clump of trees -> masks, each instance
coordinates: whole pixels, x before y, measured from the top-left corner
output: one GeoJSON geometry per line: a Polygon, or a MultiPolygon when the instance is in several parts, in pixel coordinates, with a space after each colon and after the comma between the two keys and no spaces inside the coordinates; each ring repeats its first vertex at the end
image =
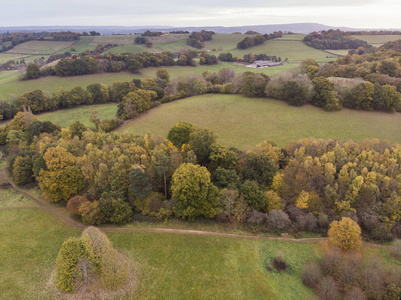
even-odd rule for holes
{"type": "Polygon", "coordinates": [[[366,49],[370,47],[367,42],[353,37],[347,33],[339,30],[331,29],[327,31],[318,32],[320,33],[315,32],[305,36],[303,40],[305,44],[314,48],[323,50],[332,49],[330,50],[347,49],[355,49],[362,48],[366,49]]]}
{"type": "Polygon", "coordinates": [[[204,42],[212,40],[212,37],[215,33],[212,31],[207,31],[203,30],[200,32],[193,32],[188,36],[187,40],[187,44],[195,48],[200,49],[204,47],[204,42]]]}
{"type": "MultiPolygon", "coordinates": [[[[269,40],[277,38],[282,37],[283,34],[280,30],[279,32],[275,32],[271,34],[258,35],[253,37],[246,37],[241,41],[237,44],[237,48],[240,49],[245,49],[262,44],[266,41],[269,40]]],[[[245,33],[248,34],[250,33],[245,33]]]]}
{"type": "Polygon", "coordinates": [[[127,283],[131,275],[130,264],[128,260],[116,250],[115,250],[105,234],[95,227],[88,227],[83,232],[80,238],[71,237],[64,242],[61,248],[56,261],[56,266],[55,285],[63,291],[71,293],[82,291],[84,293],[92,288],[102,288],[110,290],[117,290],[127,283]]]}
{"type": "Polygon", "coordinates": [[[390,270],[381,260],[376,257],[363,259],[359,253],[351,252],[344,253],[334,248],[327,251],[323,257],[321,263],[310,262],[305,265],[302,272],[302,280],[305,285],[313,289],[317,292],[319,299],[398,299],[401,289],[401,285],[399,279],[401,275],[401,268],[398,266],[392,266],[390,270]]]}

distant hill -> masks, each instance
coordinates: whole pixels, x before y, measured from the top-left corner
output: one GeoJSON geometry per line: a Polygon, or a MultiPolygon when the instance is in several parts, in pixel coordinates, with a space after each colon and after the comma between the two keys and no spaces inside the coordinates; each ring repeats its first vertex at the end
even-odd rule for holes
{"type": "MultiPolygon", "coordinates": [[[[154,26],[34,26],[12,27],[0,27],[0,32],[14,32],[18,31],[29,32],[34,32],[49,31],[47,32],[63,31],[88,32],[93,30],[99,32],[103,35],[138,33],[142,33],[147,30],[156,31],[161,31],[165,32],[170,31],[176,31],[185,30],[190,31],[211,30],[217,33],[228,33],[239,32],[243,33],[249,30],[253,30],[263,34],[278,31],[299,33],[306,34],[310,33],[314,31],[319,31],[333,29],[339,29],[345,31],[360,31],[381,30],[384,28],[354,28],[329,26],[317,23],[294,23],[292,24],[257,25],[229,27],[219,26],[189,27],[176,27],[156,25],[154,26]]],[[[386,28],[385,30],[398,30],[386,28]]]]}

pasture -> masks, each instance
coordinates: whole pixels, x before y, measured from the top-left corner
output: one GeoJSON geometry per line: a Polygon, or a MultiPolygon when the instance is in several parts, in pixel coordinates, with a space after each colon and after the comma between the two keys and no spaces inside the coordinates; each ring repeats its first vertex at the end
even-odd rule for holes
{"type": "Polygon", "coordinates": [[[390,41],[393,41],[401,39],[401,35],[356,35],[352,37],[366,41],[367,43],[375,46],[379,46],[390,41]]]}
{"type": "Polygon", "coordinates": [[[92,111],[96,111],[100,112],[100,119],[113,118],[117,111],[117,103],[109,103],[105,104],[101,104],[82,106],[78,107],[39,114],[38,117],[41,121],[49,121],[53,123],[57,124],[64,128],[68,127],[72,122],[79,121],[89,127],[94,127],[94,124],[89,121],[90,116],[92,111]]]}
{"type": "Polygon", "coordinates": [[[248,149],[255,146],[260,142],[268,140],[273,141],[283,147],[292,141],[311,137],[315,138],[345,140],[351,139],[357,141],[375,138],[392,142],[399,142],[401,138],[401,133],[398,129],[401,125],[400,113],[389,114],[391,113],[372,112],[344,109],[338,112],[326,112],[319,108],[309,105],[298,107],[289,106],[283,101],[261,98],[248,98],[238,95],[222,95],[208,94],[184,99],[161,105],[135,119],[128,122],[118,128],[117,132],[131,132],[137,134],[144,134],[148,132],[166,137],[169,129],[176,123],[180,121],[190,122],[199,127],[207,128],[215,132],[217,136],[217,142],[227,147],[236,147],[240,149],[248,149]]]}
{"type": "Polygon", "coordinates": [[[30,41],[20,44],[16,45],[13,49],[7,51],[6,53],[12,54],[16,53],[17,54],[30,54],[43,55],[55,53],[63,50],[67,51],[69,47],[73,44],[73,42],[53,41],[38,41],[30,41]]]}

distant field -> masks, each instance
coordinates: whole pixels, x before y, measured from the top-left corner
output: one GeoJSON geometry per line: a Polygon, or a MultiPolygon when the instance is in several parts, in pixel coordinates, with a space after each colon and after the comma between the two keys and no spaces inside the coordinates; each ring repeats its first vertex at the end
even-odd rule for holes
{"type": "Polygon", "coordinates": [[[0,64],[5,63],[8,61],[13,60],[20,60],[21,58],[28,57],[28,55],[13,54],[4,52],[0,53],[0,64]]]}
{"type": "Polygon", "coordinates": [[[103,104],[83,106],[51,112],[43,113],[36,116],[42,121],[50,121],[54,123],[59,125],[64,128],[69,126],[72,122],[79,121],[89,127],[94,127],[94,125],[88,121],[93,110],[101,113],[100,119],[113,118],[117,111],[117,103],[106,103],[108,104],[103,104]]]}
{"type": "Polygon", "coordinates": [[[293,40],[302,41],[305,36],[304,34],[288,34],[286,35],[281,36],[283,37],[276,39],[279,40],[293,40]]]}
{"type": "MultiPolygon", "coordinates": [[[[221,52],[229,52],[238,57],[242,57],[246,54],[252,53],[259,54],[276,55],[274,56],[281,57],[283,61],[287,57],[290,62],[294,63],[294,62],[298,63],[305,59],[309,57],[313,57],[319,62],[325,61],[329,54],[323,51],[305,45],[302,41],[294,39],[295,40],[285,40],[275,39],[264,42],[264,44],[249,48],[244,50],[240,50],[236,48],[236,44],[232,44],[231,47],[227,47],[222,51],[213,52],[213,54],[217,54],[221,52]]],[[[208,45],[206,42],[206,48],[208,45]]]]}
{"type": "Polygon", "coordinates": [[[23,43],[16,46],[12,49],[6,52],[7,53],[30,54],[51,54],[59,51],[65,48],[69,48],[73,43],[73,42],[51,41],[30,41],[23,43]]]}
{"type": "MultiPolygon", "coordinates": [[[[104,37],[108,41],[115,41],[111,43],[118,44],[124,44],[121,46],[115,47],[105,52],[106,53],[143,53],[141,52],[159,53],[165,51],[176,52],[187,49],[192,48],[186,44],[186,40],[188,35],[180,35],[168,34],[158,37],[147,37],[153,44],[153,48],[148,48],[143,45],[139,45],[134,43],[134,39],[139,35],[127,36],[123,36],[119,38],[118,36],[104,37]]],[[[99,38],[104,38],[102,37],[95,37],[95,42],[99,38]]]]}
{"type": "Polygon", "coordinates": [[[247,149],[255,146],[262,141],[269,140],[276,142],[280,146],[284,146],[292,141],[312,137],[316,138],[346,140],[350,139],[358,141],[375,138],[396,142],[401,142],[401,117],[400,113],[391,114],[387,113],[359,111],[346,109],[338,112],[326,112],[318,108],[309,105],[301,107],[292,107],[282,101],[259,98],[248,98],[237,95],[212,95],[208,94],[189,98],[161,105],[136,119],[130,121],[118,129],[117,132],[131,132],[137,134],[143,134],[149,132],[159,135],[167,136],[168,130],[178,121],[188,121],[199,127],[208,128],[216,133],[218,142],[227,147],[233,146],[242,149],[247,149]]]}
{"type": "Polygon", "coordinates": [[[352,37],[366,41],[369,45],[370,44],[377,46],[377,45],[374,44],[382,44],[386,43],[390,41],[393,41],[401,39],[401,35],[357,35],[352,37]]]}

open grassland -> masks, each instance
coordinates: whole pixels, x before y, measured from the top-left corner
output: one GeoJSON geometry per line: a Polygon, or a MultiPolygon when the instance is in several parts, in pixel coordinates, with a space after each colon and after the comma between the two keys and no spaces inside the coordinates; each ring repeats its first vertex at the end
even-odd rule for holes
{"type": "Polygon", "coordinates": [[[91,50],[95,49],[97,44],[93,44],[92,42],[94,37],[90,36],[81,37],[81,38],[73,44],[76,50],[73,53],[69,48],[67,49],[61,50],[57,53],[63,53],[67,51],[68,51],[74,54],[83,52],[83,51],[87,50],[91,50]]]}
{"type": "Polygon", "coordinates": [[[148,112],[136,119],[126,123],[119,128],[118,132],[131,132],[137,134],[144,134],[148,132],[158,135],[167,136],[168,130],[178,121],[188,121],[199,127],[208,128],[216,133],[218,142],[225,146],[232,146],[242,149],[248,149],[255,146],[262,141],[269,140],[276,142],[279,146],[284,146],[292,141],[312,137],[316,138],[346,140],[351,139],[357,141],[375,138],[396,142],[401,142],[401,133],[399,129],[401,125],[401,115],[397,113],[392,114],[388,113],[360,111],[347,109],[337,112],[326,112],[319,108],[308,105],[301,107],[293,107],[288,105],[283,101],[260,98],[248,98],[237,95],[219,95],[209,94],[189,98],[162,105],[148,112]]]}
{"type": "MultiPolygon", "coordinates": [[[[259,54],[265,54],[273,56],[281,57],[283,59],[288,58],[289,62],[296,62],[298,63],[307,58],[311,57],[315,58],[318,62],[322,62],[326,59],[329,54],[323,51],[305,45],[302,41],[298,40],[287,40],[276,39],[267,41],[263,44],[246,49],[242,50],[236,48],[236,43],[231,44],[231,46],[226,46],[223,51],[211,52],[214,54],[224,52],[229,52],[233,54],[233,56],[242,57],[246,54],[252,53],[259,54]]],[[[207,41],[206,48],[209,48],[207,41]]],[[[244,38],[244,35],[241,36],[244,38]]]]}
{"type": "Polygon", "coordinates": [[[108,104],[103,104],[83,106],[51,112],[44,113],[37,116],[42,121],[49,121],[59,125],[64,128],[69,126],[72,122],[79,121],[85,125],[90,127],[94,127],[93,123],[90,123],[89,120],[92,111],[97,111],[101,113],[100,117],[101,119],[112,118],[114,117],[117,111],[117,103],[106,103],[108,104]]]}
{"type": "Polygon", "coordinates": [[[330,55],[331,54],[332,54],[340,56],[344,56],[348,54],[349,50],[334,50],[328,49],[330,50],[326,50],[324,51],[330,55]]]}
{"type": "MultiPolygon", "coordinates": [[[[210,41],[206,41],[205,44],[205,50],[210,50],[215,49],[219,51],[220,52],[231,52],[234,47],[235,49],[237,44],[245,38],[248,37],[253,37],[256,35],[236,34],[216,34],[212,36],[212,40],[210,41]]],[[[253,48],[249,48],[248,50],[252,49],[253,48]]]]}
{"type": "MultiPolygon", "coordinates": [[[[146,37],[149,41],[153,43],[153,48],[148,48],[143,45],[134,44],[134,39],[139,35],[133,36],[128,36],[132,38],[132,42],[126,43],[121,43],[117,42],[118,38],[116,40],[115,44],[122,44],[122,46],[115,47],[105,52],[106,53],[111,53],[115,54],[120,53],[140,53],[145,52],[156,53],[165,52],[163,51],[177,52],[191,48],[191,47],[186,44],[186,40],[188,35],[180,34],[177,35],[173,34],[168,34],[157,37],[146,37]]],[[[115,37],[109,37],[109,40],[112,41],[115,37]]]]}
{"type": "Polygon", "coordinates": [[[5,52],[1,52],[3,53],[0,53],[0,64],[5,63],[11,60],[19,60],[23,58],[27,58],[28,56],[29,55],[14,54],[5,52]]]}
{"type": "Polygon", "coordinates": [[[7,208],[25,207],[28,206],[32,207],[33,206],[38,207],[38,205],[32,200],[23,196],[23,195],[17,192],[9,186],[9,188],[0,188],[0,209],[7,208]]]}
{"type": "Polygon", "coordinates": [[[379,46],[376,44],[382,44],[386,43],[390,41],[393,41],[401,39],[401,35],[356,35],[352,37],[365,41],[369,44],[373,44],[371,45],[379,46]]]}
{"type": "Polygon", "coordinates": [[[286,35],[281,36],[283,37],[276,39],[279,40],[291,40],[302,41],[305,36],[304,34],[288,34],[286,35]]]}
{"type": "Polygon", "coordinates": [[[51,54],[70,47],[73,43],[74,42],[52,41],[29,41],[24,43],[23,43],[16,46],[12,49],[6,52],[6,53],[29,54],[40,54],[38,55],[47,54],[51,54]]]}

